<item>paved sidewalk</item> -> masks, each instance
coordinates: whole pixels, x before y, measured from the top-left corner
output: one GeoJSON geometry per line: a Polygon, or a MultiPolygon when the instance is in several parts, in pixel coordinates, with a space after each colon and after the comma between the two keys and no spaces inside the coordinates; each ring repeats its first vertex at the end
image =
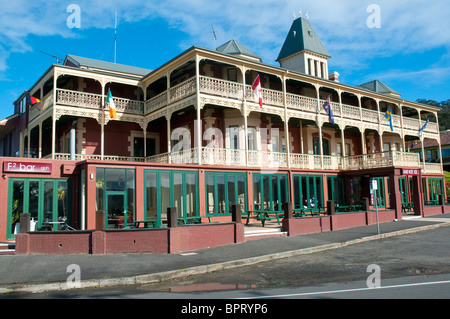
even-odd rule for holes
{"type": "Polygon", "coordinates": [[[400,221],[380,224],[380,235],[377,234],[377,225],[372,225],[336,231],[291,237],[282,237],[248,241],[238,244],[217,247],[181,254],[82,255],[10,255],[0,256],[0,293],[17,292],[38,292],[68,289],[67,280],[74,270],[69,265],[78,265],[80,270],[81,288],[103,287],[116,285],[148,283],[219,270],[248,265],[265,261],[338,248],[362,242],[433,229],[450,225],[450,213],[427,218],[405,217],[400,221]]]}

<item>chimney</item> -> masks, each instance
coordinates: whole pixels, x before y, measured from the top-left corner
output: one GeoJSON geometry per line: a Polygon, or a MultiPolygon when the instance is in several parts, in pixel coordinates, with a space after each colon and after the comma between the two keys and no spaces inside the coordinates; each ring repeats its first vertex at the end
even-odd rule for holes
{"type": "Polygon", "coordinates": [[[335,71],[336,72],[329,73],[328,78],[329,76],[329,80],[337,82],[339,82],[338,78],[340,74],[339,73],[335,71]]]}

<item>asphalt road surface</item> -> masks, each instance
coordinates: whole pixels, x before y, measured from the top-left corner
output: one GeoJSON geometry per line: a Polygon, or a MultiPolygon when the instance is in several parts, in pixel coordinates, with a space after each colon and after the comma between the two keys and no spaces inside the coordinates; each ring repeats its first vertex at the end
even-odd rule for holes
{"type": "MultiPolygon", "coordinates": [[[[324,252],[276,260],[255,265],[174,280],[158,284],[126,286],[97,289],[74,290],[36,294],[11,294],[0,297],[11,299],[59,298],[130,299],[174,299],[183,300],[177,307],[188,306],[185,300],[204,299],[212,298],[218,300],[233,298],[279,299],[302,298],[312,299],[333,298],[344,299],[348,298],[377,299],[450,299],[450,226],[437,229],[374,241],[366,242],[324,252]]],[[[191,312],[194,304],[188,304],[191,312]]]]}

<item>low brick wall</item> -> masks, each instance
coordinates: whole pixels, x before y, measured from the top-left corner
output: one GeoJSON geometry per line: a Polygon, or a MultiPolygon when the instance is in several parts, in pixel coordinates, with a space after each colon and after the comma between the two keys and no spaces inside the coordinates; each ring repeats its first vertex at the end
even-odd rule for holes
{"type": "MultiPolygon", "coordinates": [[[[376,211],[367,211],[369,212],[345,213],[337,214],[329,216],[310,217],[283,219],[283,230],[287,232],[288,236],[292,236],[315,233],[333,231],[350,228],[369,225],[376,224],[376,211]]],[[[378,219],[380,223],[391,222],[395,220],[395,210],[382,210],[378,212],[378,219]]]]}
{"type": "Polygon", "coordinates": [[[30,232],[16,235],[16,247],[15,254],[114,254],[147,253],[163,254],[168,253],[176,253],[242,242],[244,238],[244,225],[233,223],[219,223],[215,224],[189,225],[172,228],[107,230],[101,231],[66,231],[44,232],[30,232]]]}
{"type": "Polygon", "coordinates": [[[44,231],[42,232],[32,232],[16,235],[16,241],[15,254],[87,254],[91,253],[91,246],[92,240],[91,240],[93,231],[44,231]]]}
{"type": "Polygon", "coordinates": [[[449,210],[449,208],[446,208],[445,204],[444,206],[424,206],[423,215],[423,217],[432,216],[442,214],[446,212],[446,210],[449,210]]]}

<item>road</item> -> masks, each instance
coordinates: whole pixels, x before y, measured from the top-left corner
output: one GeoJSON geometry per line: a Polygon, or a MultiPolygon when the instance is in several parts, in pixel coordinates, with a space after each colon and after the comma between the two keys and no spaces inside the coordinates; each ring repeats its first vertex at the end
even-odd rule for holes
{"type": "Polygon", "coordinates": [[[191,299],[268,298],[280,299],[297,298],[316,299],[320,298],[403,299],[450,299],[450,226],[437,229],[374,241],[366,242],[324,252],[276,260],[255,265],[190,277],[152,285],[141,285],[103,289],[75,290],[37,294],[11,294],[0,298],[116,298],[139,299],[191,299]]]}

